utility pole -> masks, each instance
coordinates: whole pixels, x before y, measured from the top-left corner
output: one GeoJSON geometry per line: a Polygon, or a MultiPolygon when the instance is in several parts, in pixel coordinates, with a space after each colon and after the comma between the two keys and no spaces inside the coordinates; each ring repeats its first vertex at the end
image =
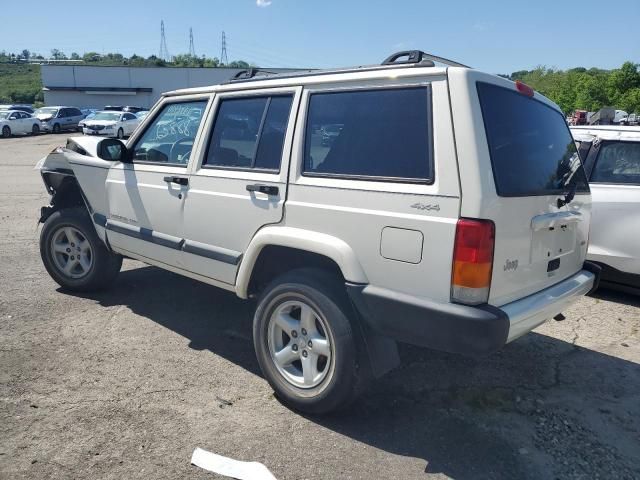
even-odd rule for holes
{"type": "Polygon", "coordinates": [[[190,43],[189,48],[189,55],[192,57],[196,57],[195,49],[194,44],[193,32],[191,27],[190,26],[189,35],[189,39],[190,43]]]}
{"type": "Polygon", "coordinates": [[[226,35],[224,31],[222,33],[221,51],[220,60],[221,65],[225,65],[229,63],[228,61],[227,52],[226,39],[226,35]]]}
{"type": "Polygon", "coordinates": [[[165,29],[163,20],[161,20],[161,38],[160,45],[159,58],[167,62],[170,62],[171,60],[170,54],[169,54],[166,42],[165,29]]]}

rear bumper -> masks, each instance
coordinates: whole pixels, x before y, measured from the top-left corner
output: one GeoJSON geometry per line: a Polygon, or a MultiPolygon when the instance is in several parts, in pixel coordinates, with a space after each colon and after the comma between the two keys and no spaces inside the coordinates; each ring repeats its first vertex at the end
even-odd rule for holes
{"type": "Polygon", "coordinates": [[[444,351],[473,356],[485,356],[499,350],[507,343],[523,335],[556,315],[580,297],[585,295],[597,286],[600,268],[587,262],[583,270],[559,283],[532,295],[498,308],[490,305],[474,306],[437,302],[369,285],[347,284],[349,295],[365,322],[376,332],[400,341],[444,351]]]}

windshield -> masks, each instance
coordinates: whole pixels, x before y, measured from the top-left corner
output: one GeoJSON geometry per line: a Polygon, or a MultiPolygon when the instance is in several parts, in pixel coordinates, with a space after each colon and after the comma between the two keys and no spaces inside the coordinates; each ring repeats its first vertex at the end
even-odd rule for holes
{"type": "Polygon", "coordinates": [[[579,192],[589,192],[585,173],[572,137],[562,114],[544,103],[526,96],[516,91],[486,83],[478,83],[477,86],[497,192],[501,196],[525,196],[562,194],[574,188],[579,192]]]}
{"type": "Polygon", "coordinates": [[[114,121],[118,121],[120,117],[120,113],[100,112],[98,113],[97,113],[93,116],[92,120],[99,120],[114,121]]]}
{"type": "Polygon", "coordinates": [[[55,116],[57,113],[58,109],[54,108],[41,108],[37,110],[36,110],[35,114],[38,115],[48,115],[55,116]]]}
{"type": "Polygon", "coordinates": [[[0,119],[4,119],[8,118],[10,112],[8,111],[0,111],[0,119]]]}

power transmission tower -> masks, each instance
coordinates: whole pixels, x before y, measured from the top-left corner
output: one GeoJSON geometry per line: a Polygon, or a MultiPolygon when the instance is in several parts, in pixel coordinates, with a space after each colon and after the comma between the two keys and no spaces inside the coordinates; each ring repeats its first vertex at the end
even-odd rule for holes
{"type": "Polygon", "coordinates": [[[161,20],[161,40],[160,45],[159,58],[163,60],[168,62],[171,61],[171,58],[167,48],[165,32],[164,22],[165,21],[161,20]]]}
{"type": "Polygon", "coordinates": [[[223,66],[224,65],[228,64],[227,50],[226,41],[226,35],[224,31],[223,30],[222,34],[221,53],[220,58],[220,62],[223,66]]]}
{"type": "Polygon", "coordinates": [[[189,55],[193,57],[196,57],[195,49],[194,44],[193,32],[191,27],[190,26],[189,37],[190,42],[189,49],[189,55]]]}

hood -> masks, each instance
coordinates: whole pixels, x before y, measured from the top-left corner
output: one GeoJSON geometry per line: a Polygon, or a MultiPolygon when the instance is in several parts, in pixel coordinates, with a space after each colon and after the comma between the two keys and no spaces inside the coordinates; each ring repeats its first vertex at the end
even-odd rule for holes
{"type": "Polygon", "coordinates": [[[42,121],[47,121],[53,118],[53,115],[49,114],[37,114],[36,117],[37,118],[42,121]]]}
{"type": "Polygon", "coordinates": [[[89,120],[85,120],[81,121],[87,126],[93,126],[91,125],[101,126],[109,126],[109,125],[113,126],[117,124],[118,123],[117,121],[109,120],[95,120],[91,119],[89,120]]]}

